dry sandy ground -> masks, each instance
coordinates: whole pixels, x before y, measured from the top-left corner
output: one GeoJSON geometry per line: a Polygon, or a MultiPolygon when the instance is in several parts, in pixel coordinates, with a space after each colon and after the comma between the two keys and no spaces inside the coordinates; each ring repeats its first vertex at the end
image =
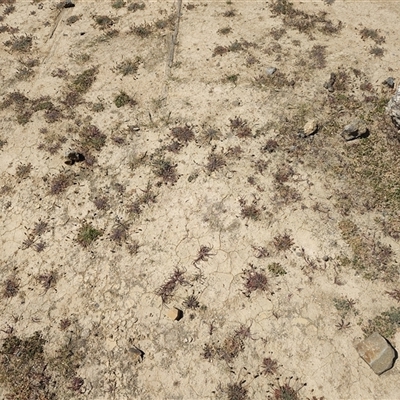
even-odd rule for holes
{"type": "Polygon", "coordinates": [[[0,180],[1,282],[0,318],[1,338],[0,397],[4,399],[330,399],[399,399],[399,365],[378,377],[359,356],[354,345],[375,328],[400,349],[399,268],[395,258],[399,256],[399,139],[383,109],[394,90],[381,83],[390,76],[400,81],[400,3],[392,2],[319,1],[299,3],[255,1],[74,1],[75,8],[53,1],[0,1],[1,121],[0,180]],[[340,135],[343,127],[357,117],[367,122],[371,136],[346,143],[340,135]],[[313,118],[318,122],[319,132],[306,138],[298,134],[305,123],[313,118]],[[70,151],[79,152],[86,160],[65,164],[70,151]],[[183,311],[183,318],[175,322],[167,314],[175,307],[183,311]],[[333,71],[337,78],[331,92],[325,85],[333,71]],[[277,67],[275,74],[267,75],[266,68],[277,67]]]}

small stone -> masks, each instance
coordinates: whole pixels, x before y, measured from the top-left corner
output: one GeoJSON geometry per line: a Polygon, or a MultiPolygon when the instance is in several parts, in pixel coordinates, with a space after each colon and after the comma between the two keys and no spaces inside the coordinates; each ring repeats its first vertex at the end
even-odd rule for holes
{"type": "Polygon", "coordinates": [[[395,94],[390,100],[388,104],[386,109],[391,118],[393,123],[396,127],[398,129],[400,129],[400,86],[398,86],[398,87],[395,94]]]}
{"type": "Polygon", "coordinates": [[[356,349],[361,357],[373,370],[377,375],[379,375],[393,367],[394,362],[396,355],[394,348],[388,343],[386,339],[376,332],[373,333],[363,341],[356,346],[356,349]]]}
{"type": "Polygon", "coordinates": [[[268,67],[267,69],[266,67],[265,73],[268,75],[272,75],[276,72],[277,68],[273,67],[268,67]]]}
{"type": "Polygon", "coordinates": [[[144,353],[144,352],[135,346],[129,349],[130,353],[131,352],[136,363],[139,363],[143,361],[144,353]]]}
{"type": "Polygon", "coordinates": [[[368,133],[368,129],[364,123],[358,120],[354,120],[354,121],[344,127],[342,132],[341,135],[346,141],[350,141],[359,138],[366,136],[368,133]]]}
{"type": "Polygon", "coordinates": [[[391,88],[394,88],[395,83],[394,82],[394,78],[392,77],[388,77],[384,82],[383,80],[383,84],[384,84],[391,88]]]}
{"type": "Polygon", "coordinates": [[[325,262],[329,261],[329,256],[324,256],[323,259],[324,263],[325,262]]]}
{"type": "Polygon", "coordinates": [[[309,136],[315,134],[318,130],[318,125],[317,121],[313,119],[313,120],[308,121],[304,126],[303,130],[304,136],[309,136]]]}
{"type": "Polygon", "coordinates": [[[77,162],[81,162],[85,160],[85,159],[84,155],[78,152],[72,151],[73,152],[69,152],[67,155],[68,160],[64,162],[68,165],[73,165],[77,162]]]}
{"type": "Polygon", "coordinates": [[[183,314],[182,310],[178,309],[174,307],[167,311],[167,317],[173,320],[178,321],[183,318],[183,314]]]}

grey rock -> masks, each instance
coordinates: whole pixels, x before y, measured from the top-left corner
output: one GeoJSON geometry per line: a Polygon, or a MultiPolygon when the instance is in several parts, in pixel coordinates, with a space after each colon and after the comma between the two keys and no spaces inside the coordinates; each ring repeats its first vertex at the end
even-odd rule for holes
{"type": "Polygon", "coordinates": [[[341,136],[347,141],[353,140],[359,138],[366,136],[368,133],[368,129],[365,124],[362,121],[358,120],[354,120],[349,124],[344,127],[341,136]]]}
{"type": "Polygon", "coordinates": [[[395,94],[390,100],[388,104],[386,109],[392,120],[397,129],[400,129],[400,86],[398,86],[395,94]]]}
{"type": "Polygon", "coordinates": [[[377,375],[379,375],[393,367],[394,362],[396,355],[394,348],[389,344],[385,338],[378,333],[376,331],[356,346],[357,351],[361,357],[372,369],[377,375]]]}
{"type": "Polygon", "coordinates": [[[394,78],[392,77],[388,77],[384,82],[383,80],[383,84],[384,84],[391,88],[394,88],[395,83],[394,82],[394,78]]]}
{"type": "Polygon", "coordinates": [[[273,67],[268,67],[267,69],[266,67],[265,73],[268,75],[272,75],[276,72],[277,68],[273,67]]]}
{"type": "Polygon", "coordinates": [[[330,76],[330,80],[324,83],[324,88],[328,89],[329,92],[333,92],[334,90],[334,85],[336,81],[336,74],[332,72],[330,76]]]}

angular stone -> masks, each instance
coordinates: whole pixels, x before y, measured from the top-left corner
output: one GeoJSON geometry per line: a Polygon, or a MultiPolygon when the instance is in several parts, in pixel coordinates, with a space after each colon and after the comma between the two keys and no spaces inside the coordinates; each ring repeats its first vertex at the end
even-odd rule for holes
{"type": "Polygon", "coordinates": [[[316,133],[318,129],[318,125],[317,121],[313,119],[314,120],[309,120],[304,126],[303,131],[305,136],[308,136],[312,135],[316,133]]]}
{"type": "Polygon", "coordinates": [[[388,343],[386,339],[376,332],[375,332],[368,337],[356,346],[356,349],[361,357],[372,368],[375,373],[379,375],[393,367],[394,361],[396,355],[395,351],[392,346],[388,343]]]}
{"type": "Polygon", "coordinates": [[[183,314],[182,310],[178,309],[174,307],[167,311],[167,317],[173,320],[179,321],[183,316],[183,314]]]}
{"type": "Polygon", "coordinates": [[[349,124],[344,127],[341,136],[347,141],[353,140],[358,138],[363,137],[368,134],[368,129],[364,123],[358,120],[354,120],[349,124]]]}

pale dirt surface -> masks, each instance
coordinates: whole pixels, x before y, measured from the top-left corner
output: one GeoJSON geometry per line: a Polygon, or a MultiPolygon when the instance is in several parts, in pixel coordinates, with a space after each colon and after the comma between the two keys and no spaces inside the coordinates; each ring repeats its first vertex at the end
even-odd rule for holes
{"type": "MultiPolygon", "coordinates": [[[[340,111],[333,119],[323,104],[329,93],[323,86],[333,71],[358,69],[362,78],[354,79],[348,93],[360,94],[359,84],[367,80],[378,96],[392,93],[381,84],[389,75],[400,81],[400,2],[295,2],[295,7],[308,13],[324,11],[335,26],[341,20],[343,27],[337,34],[324,35],[317,28],[306,34],[284,25],[280,16],[273,17],[268,2],[182,2],[176,45],[170,43],[177,21],[143,39],[132,33],[129,28],[176,15],[178,2],[146,1],[144,10],[128,11],[129,2],[117,10],[109,2],[76,0],[76,7],[58,10],[55,2],[15,2],[15,9],[1,23],[19,29],[14,35],[32,34],[33,46],[27,54],[13,51],[2,43],[13,38],[10,32],[0,33],[0,99],[17,90],[30,99],[48,96],[62,110],[63,118],[52,123],[46,122],[44,111],[35,111],[24,125],[18,123],[14,106],[1,109],[0,187],[1,281],[3,295],[7,278],[18,281],[18,293],[0,299],[0,340],[12,334],[24,338],[39,330],[46,341],[44,354],[51,360],[67,342],[79,357],[75,372],[85,383],[75,392],[68,383],[56,383],[49,363],[50,389],[60,399],[196,399],[229,398],[228,386],[236,383],[247,390],[248,399],[276,398],[271,384],[290,382],[300,398],[351,399],[399,399],[399,366],[378,377],[356,353],[354,345],[365,336],[362,330],[368,320],[397,304],[386,292],[398,288],[398,274],[388,281],[367,279],[339,261],[352,254],[339,229],[339,222],[350,217],[362,230],[393,249],[395,269],[400,250],[397,239],[384,234],[378,220],[384,214],[380,208],[361,210],[351,205],[344,215],[337,196],[348,188],[346,176],[334,173],[344,153],[360,143],[344,143],[339,128],[358,115],[359,109],[340,111]],[[90,151],[96,162],[65,165],[65,153],[81,148],[79,132],[90,123],[107,136],[104,148],[90,151]],[[99,68],[95,82],[83,96],[84,102],[69,108],[60,103],[75,76],[94,66],[99,68]],[[245,294],[243,272],[251,264],[268,277],[269,289],[245,294]],[[253,83],[271,65],[295,82],[294,86],[260,87],[253,83]],[[299,138],[296,131],[281,133],[280,126],[297,120],[299,129],[312,117],[324,128],[311,138],[299,138]],[[188,124],[196,136],[175,153],[166,147],[172,143],[171,128],[188,124]],[[221,347],[232,337],[238,338],[240,350],[231,357],[204,357],[205,345],[221,347]],[[176,183],[164,183],[154,172],[154,162],[163,157],[177,167],[176,183]],[[163,303],[157,291],[179,267],[186,281],[163,303]],[[104,234],[86,248],[77,243],[78,230],[85,220],[104,234]],[[285,184],[297,194],[292,200],[281,196],[273,174],[289,166],[293,171],[285,184]],[[340,312],[334,307],[334,298],[355,299],[355,311],[344,318],[349,327],[339,330],[340,312]],[[384,38],[382,58],[369,53],[374,40],[361,38],[361,29],[377,29],[384,38]],[[143,205],[141,214],[128,213],[130,204],[145,192],[149,181],[156,200],[143,205]],[[52,178],[65,171],[73,183],[58,196],[50,193],[52,178]],[[242,139],[230,130],[230,119],[237,117],[247,120],[253,134],[242,139]],[[122,76],[115,68],[125,59],[141,58],[137,74],[122,76]],[[326,65],[318,69],[308,51],[315,45],[326,46],[326,65]],[[38,60],[33,75],[24,80],[14,76],[28,58],[38,60]],[[28,249],[24,243],[39,220],[47,222],[47,228],[28,249]],[[121,89],[137,101],[137,105],[117,108],[113,101],[121,89]],[[287,251],[277,251],[273,238],[288,233],[294,243],[287,251]],[[243,217],[240,198],[260,210],[257,220],[243,217]],[[94,15],[105,15],[115,19],[115,24],[102,32],[94,21],[94,15]],[[269,356],[280,364],[275,374],[262,374],[262,362],[269,356]],[[207,169],[209,154],[222,155],[225,164],[213,172],[207,169]],[[216,46],[228,46],[237,41],[243,45],[240,50],[212,56],[216,46]],[[120,244],[111,238],[112,231],[121,223],[129,229],[120,244]],[[184,311],[181,321],[172,321],[165,315],[172,306],[184,311]],[[288,272],[276,277],[267,267],[276,261],[288,272]],[[189,310],[183,302],[194,293],[201,307],[189,310]],[[27,177],[17,177],[17,167],[31,163],[32,169],[27,177]],[[107,196],[110,208],[97,210],[94,199],[107,196]],[[210,255],[194,264],[201,246],[211,247],[210,255]],[[277,140],[278,148],[272,152],[262,150],[269,139],[277,140]],[[210,128],[217,129],[217,137],[207,141],[204,133],[210,128]],[[279,39],[272,38],[271,28],[286,28],[279,39]],[[249,338],[234,333],[241,327],[250,327],[249,338]],[[55,275],[47,288],[39,277],[48,274],[55,275]],[[60,149],[48,152],[45,145],[59,141],[60,149]],[[65,77],[51,76],[58,68],[67,71],[65,77]],[[93,103],[104,103],[104,111],[93,111],[93,103]],[[66,24],[72,14],[80,17],[74,24],[66,24]],[[61,330],[60,321],[68,319],[72,324],[61,330]],[[265,247],[268,254],[261,258],[257,247],[265,247]],[[135,158],[143,159],[135,169],[130,166],[135,158]],[[144,351],[143,360],[136,356],[134,348],[144,351]],[[38,242],[45,242],[44,251],[36,251],[38,242]],[[120,31],[114,36],[104,38],[111,29],[120,31]],[[232,28],[227,35],[216,32],[226,27],[232,28]],[[128,249],[138,242],[137,255],[128,249]],[[226,11],[234,9],[235,16],[223,16],[226,11]],[[236,83],[226,78],[238,74],[236,83]],[[238,145],[242,152],[234,155],[238,145]]],[[[400,349],[399,329],[390,342],[400,349]]],[[[354,187],[355,193],[369,193],[367,187],[354,187]]],[[[9,389],[4,383],[0,395],[4,400],[9,389]]]]}

